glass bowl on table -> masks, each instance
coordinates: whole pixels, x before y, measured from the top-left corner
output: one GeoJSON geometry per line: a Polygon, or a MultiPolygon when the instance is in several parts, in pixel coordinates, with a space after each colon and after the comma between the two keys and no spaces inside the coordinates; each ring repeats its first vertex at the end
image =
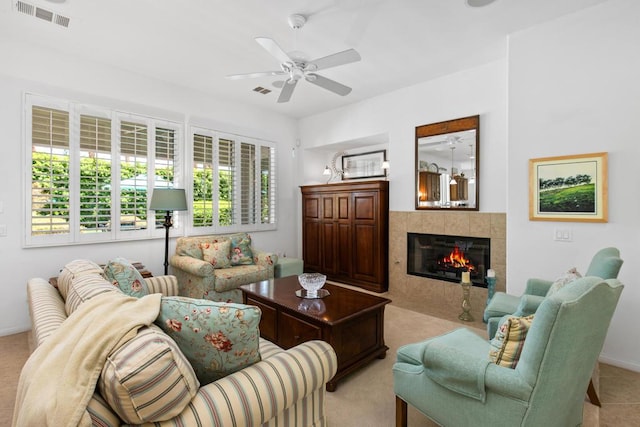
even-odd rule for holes
{"type": "Polygon", "coordinates": [[[324,285],[326,281],[326,275],[318,273],[303,273],[298,276],[298,280],[303,289],[303,292],[299,291],[295,294],[304,298],[320,298],[327,295],[329,292],[319,292],[324,285]]]}

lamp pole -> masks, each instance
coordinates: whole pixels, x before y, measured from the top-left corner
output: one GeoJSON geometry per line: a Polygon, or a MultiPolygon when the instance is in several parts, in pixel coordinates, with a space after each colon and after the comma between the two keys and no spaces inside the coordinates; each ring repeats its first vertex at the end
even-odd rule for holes
{"type": "Polygon", "coordinates": [[[168,264],[169,266],[168,260],[169,238],[169,230],[172,225],[171,215],[172,211],[167,210],[166,213],[163,226],[164,226],[166,231],[165,236],[165,246],[164,269],[164,275],[168,275],[168,264]]]}

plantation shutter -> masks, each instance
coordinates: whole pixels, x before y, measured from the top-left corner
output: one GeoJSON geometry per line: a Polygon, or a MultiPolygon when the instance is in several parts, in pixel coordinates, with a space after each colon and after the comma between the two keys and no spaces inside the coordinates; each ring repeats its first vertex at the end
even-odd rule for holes
{"type": "Polygon", "coordinates": [[[256,201],[257,192],[256,161],[256,145],[243,142],[240,145],[240,172],[241,176],[240,189],[240,216],[242,225],[255,224],[257,216],[256,201]]]}
{"type": "Polygon", "coordinates": [[[148,179],[147,175],[148,167],[148,130],[147,125],[133,122],[122,121],[120,125],[120,154],[121,158],[120,189],[120,231],[128,231],[147,228],[147,195],[148,179]]]}
{"type": "Polygon", "coordinates": [[[218,225],[223,226],[230,226],[236,223],[234,204],[236,195],[236,175],[235,152],[235,145],[234,141],[228,139],[218,138],[218,225]]]}
{"type": "MultiPolygon", "coordinates": [[[[173,188],[175,173],[175,158],[176,130],[162,127],[155,127],[155,168],[154,188],[173,188]]],[[[164,218],[166,213],[163,211],[155,211],[155,228],[158,229],[164,228],[164,218]]]]}
{"type": "Polygon", "coordinates": [[[193,197],[192,201],[193,205],[193,226],[198,227],[213,226],[213,175],[214,165],[213,138],[209,136],[194,134],[193,139],[193,197]]]}
{"type": "Polygon", "coordinates": [[[261,224],[275,224],[276,214],[275,210],[276,200],[275,160],[275,149],[267,146],[260,146],[260,192],[261,214],[261,224]]]}
{"type": "Polygon", "coordinates": [[[111,119],[95,117],[80,114],[80,216],[80,233],[83,234],[107,231],[107,226],[111,218],[112,199],[111,194],[111,172],[112,166],[111,157],[111,119]]]}
{"type": "Polygon", "coordinates": [[[69,112],[55,109],[37,106],[32,106],[31,112],[32,164],[30,232],[32,236],[38,236],[70,233],[70,188],[69,167],[70,161],[69,138],[69,112]]]}

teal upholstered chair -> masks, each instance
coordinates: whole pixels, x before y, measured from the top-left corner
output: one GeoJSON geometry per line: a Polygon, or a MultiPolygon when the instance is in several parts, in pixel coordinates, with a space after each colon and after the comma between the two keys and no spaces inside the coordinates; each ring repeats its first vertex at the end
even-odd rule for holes
{"type": "Polygon", "coordinates": [[[514,369],[501,366],[489,361],[490,343],[486,339],[464,328],[418,343],[402,346],[397,353],[397,361],[393,366],[394,390],[396,397],[396,426],[406,426],[408,403],[439,424],[453,427],[468,426],[483,427],[506,426],[563,427],[580,425],[582,421],[584,398],[594,366],[601,351],[609,325],[623,287],[617,279],[604,280],[597,277],[585,277],[577,280],[545,299],[536,312],[523,345],[519,361],[514,369]]]}
{"type": "MultiPolygon", "coordinates": [[[[548,280],[532,278],[527,281],[525,292],[522,296],[516,296],[500,292],[495,293],[493,297],[485,309],[483,316],[483,320],[487,323],[487,330],[489,338],[492,338],[496,332],[498,323],[504,315],[511,314],[518,316],[524,316],[535,313],[538,307],[546,295],[553,282],[548,280]]],[[[619,250],[613,247],[609,247],[600,250],[594,255],[586,272],[582,276],[594,276],[606,279],[617,278],[618,274],[623,262],[620,256],[619,250]]]]}

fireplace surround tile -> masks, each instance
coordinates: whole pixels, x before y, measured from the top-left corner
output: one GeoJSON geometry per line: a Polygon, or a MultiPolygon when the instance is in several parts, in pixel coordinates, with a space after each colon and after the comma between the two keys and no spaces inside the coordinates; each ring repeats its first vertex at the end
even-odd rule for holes
{"type": "MultiPolygon", "coordinates": [[[[461,310],[462,291],[458,284],[407,274],[407,232],[452,235],[466,235],[491,238],[491,268],[495,270],[497,278],[496,290],[504,291],[506,270],[506,213],[498,213],[424,211],[408,212],[390,211],[389,278],[389,297],[399,305],[425,312],[441,318],[469,324],[456,319],[461,310]]],[[[487,297],[487,289],[473,286],[471,290],[471,313],[475,319],[471,326],[483,329],[482,316],[487,297]]]]}
{"type": "Polygon", "coordinates": [[[477,213],[469,216],[469,233],[466,235],[473,237],[482,237],[491,236],[491,214],[483,213],[477,213]]]}
{"type": "Polygon", "coordinates": [[[470,214],[465,212],[464,213],[456,212],[450,212],[445,215],[445,232],[438,234],[451,235],[455,235],[468,236],[470,232],[470,214]]]}

